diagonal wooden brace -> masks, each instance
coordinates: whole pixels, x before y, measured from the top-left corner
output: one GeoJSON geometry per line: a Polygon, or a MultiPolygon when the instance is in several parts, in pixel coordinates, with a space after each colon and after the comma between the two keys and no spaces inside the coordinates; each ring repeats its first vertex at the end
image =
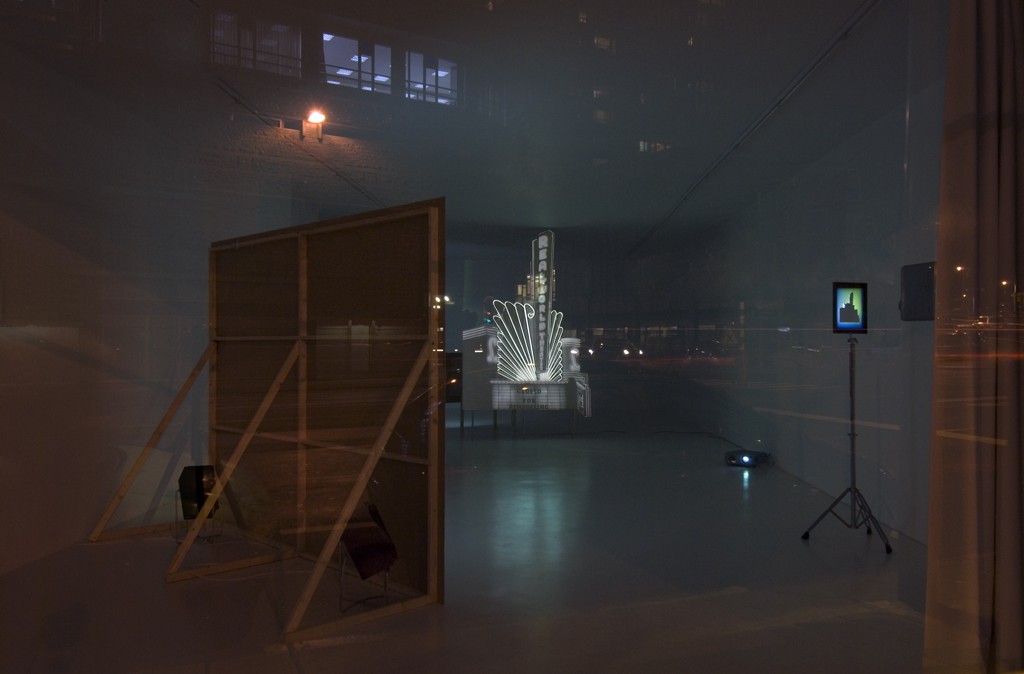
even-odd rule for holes
{"type": "Polygon", "coordinates": [[[284,630],[286,635],[297,630],[346,527],[348,521],[355,510],[390,437],[432,352],[434,345],[432,341],[427,340],[410,372],[363,467],[321,552],[291,617],[284,630]]]}
{"type": "Polygon", "coordinates": [[[141,453],[127,475],[99,521],[89,537],[89,541],[94,542],[99,540],[105,526],[114,513],[161,437],[204,367],[210,359],[215,347],[215,342],[210,342],[183,385],[141,453]]]}
{"type": "Polygon", "coordinates": [[[300,342],[296,341],[259,407],[224,467],[223,471],[218,475],[214,486],[167,570],[166,578],[168,582],[178,570],[205,521],[208,517],[241,458],[274,400],[280,388],[297,360],[300,348],[300,342]]]}

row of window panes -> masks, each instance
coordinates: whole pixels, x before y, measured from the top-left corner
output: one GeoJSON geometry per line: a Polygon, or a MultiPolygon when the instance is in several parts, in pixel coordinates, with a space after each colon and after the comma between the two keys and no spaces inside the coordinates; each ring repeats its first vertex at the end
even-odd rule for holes
{"type": "Polygon", "coordinates": [[[453,62],[413,52],[407,52],[406,59],[406,98],[450,105],[455,105],[457,101],[457,65],[453,62]]]}
{"type": "Polygon", "coordinates": [[[225,12],[217,12],[214,17],[211,40],[212,63],[253,69],[290,76],[299,77],[301,70],[301,29],[264,20],[247,23],[240,22],[237,15],[225,12]]]}
{"type": "MultiPolygon", "coordinates": [[[[323,34],[325,65],[328,83],[384,93],[391,93],[392,82],[391,48],[340,36],[323,34]]],[[[413,52],[406,52],[406,98],[451,105],[455,105],[457,98],[457,65],[453,62],[413,52]]]]}
{"type": "Polygon", "coordinates": [[[391,68],[391,47],[369,43],[330,34],[323,34],[323,46],[327,83],[390,94],[392,85],[391,68]]]}
{"type": "MultiPolygon", "coordinates": [[[[241,25],[237,15],[218,11],[214,17],[211,43],[213,63],[255,69],[297,77],[301,74],[301,31],[297,28],[260,20],[251,25],[241,25]]],[[[388,94],[392,91],[392,64],[390,47],[325,33],[322,38],[327,83],[388,94]]],[[[406,98],[451,105],[457,103],[457,67],[454,62],[409,51],[406,55],[406,98]]]]}

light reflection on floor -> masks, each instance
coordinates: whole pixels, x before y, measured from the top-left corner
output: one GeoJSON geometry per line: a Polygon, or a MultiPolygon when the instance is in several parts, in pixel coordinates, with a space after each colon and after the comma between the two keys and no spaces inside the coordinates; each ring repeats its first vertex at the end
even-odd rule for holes
{"type": "Polygon", "coordinates": [[[567,466],[548,466],[536,471],[516,471],[509,475],[493,475],[493,500],[490,525],[492,530],[490,545],[494,568],[498,573],[527,564],[556,566],[562,562],[563,541],[567,531],[578,525],[581,516],[582,498],[588,487],[588,462],[581,456],[567,466]]]}
{"type": "Polygon", "coordinates": [[[286,649],[280,642],[280,625],[303,578],[297,561],[238,573],[229,583],[199,580],[165,586],[160,575],[175,547],[172,539],[152,538],[73,548],[0,577],[0,619],[6,627],[0,649],[0,672],[141,672],[176,674],[248,672],[330,673],[343,672],[755,672],[903,673],[920,671],[923,619],[906,601],[905,585],[924,577],[922,547],[905,538],[893,541],[895,553],[885,555],[878,540],[828,520],[805,543],[799,534],[832,499],[773,467],[742,469],[725,466],[723,441],[696,434],[662,433],[566,435],[514,439],[506,426],[495,437],[489,426],[464,433],[450,426],[447,439],[446,606],[421,609],[354,628],[337,636],[286,649]]]}

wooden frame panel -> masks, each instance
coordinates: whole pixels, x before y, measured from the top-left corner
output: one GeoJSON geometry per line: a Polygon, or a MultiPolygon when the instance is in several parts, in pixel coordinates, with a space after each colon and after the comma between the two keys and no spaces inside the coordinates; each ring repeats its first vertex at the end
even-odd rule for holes
{"type": "MultiPolygon", "coordinates": [[[[209,363],[210,463],[219,465],[217,442],[226,442],[225,434],[239,436],[222,467],[211,492],[167,570],[164,580],[174,582],[299,557],[313,561],[315,565],[285,628],[285,641],[294,642],[443,600],[444,390],[444,302],[444,199],[435,200],[215,243],[210,248],[210,343],[89,539],[102,540],[170,530],[169,523],[106,533],[102,531],[204,366],[209,363]],[[377,411],[387,399],[387,414],[371,425],[376,439],[359,440],[372,428],[311,426],[310,409],[323,406],[321,385],[312,382],[313,351],[318,344],[331,344],[337,337],[312,333],[310,287],[321,280],[310,277],[310,238],[374,227],[418,227],[417,219],[425,223],[424,239],[417,233],[412,240],[425,242],[427,259],[413,265],[427,295],[419,316],[361,338],[375,349],[395,344],[422,345],[414,359],[406,346],[392,352],[388,367],[374,375],[379,391],[370,397],[377,411]],[[334,566],[331,557],[378,466],[423,466],[426,522],[426,591],[404,586],[398,591],[411,599],[303,630],[300,625],[325,571],[334,566]],[[295,451],[295,527],[279,526],[278,535],[294,535],[295,546],[246,530],[239,511],[229,483],[250,444],[257,437],[264,448],[269,443],[295,451]],[[182,569],[191,546],[222,493],[227,496],[241,528],[225,525],[236,534],[275,548],[270,553],[224,563],[182,569]],[[366,457],[333,524],[325,526],[307,518],[310,453],[366,457]],[[274,242],[277,259],[258,252],[254,258],[271,265],[278,280],[286,268],[295,269],[293,299],[285,301],[281,286],[272,288],[268,330],[241,335],[238,326],[259,326],[260,291],[250,293],[254,299],[241,299],[245,294],[245,250],[274,242]],[[289,341],[292,347],[256,406],[255,389],[238,389],[238,374],[222,368],[238,368],[240,351],[219,359],[222,348],[257,348],[269,380],[267,355],[284,351],[262,347],[289,341]],[[412,400],[418,400],[411,414],[425,414],[426,444],[420,454],[387,450],[402,416],[412,400]],[[227,322],[236,327],[223,331],[220,308],[225,301],[244,311],[227,322]],[[291,239],[295,244],[292,267],[280,265],[281,246],[291,239]],[[304,551],[310,540],[330,531],[317,557],[304,551]],[[294,404],[293,430],[283,430],[284,407],[294,404]],[[287,305],[298,309],[288,320],[271,312],[287,305]],[[411,367],[400,374],[394,367],[408,356],[411,367]],[[220,264],[219,253],[233,255],[227,268],[220,264]],[[396,396],[386,387],[403,382],[396,396]],[[226,296],[218,289],[228,282],[226,296]]],[[[397,306],[415,306],[419,300],[406,296],[397,306]]],[[[410,242],[398,249],[408,260],[410,242]]]]}

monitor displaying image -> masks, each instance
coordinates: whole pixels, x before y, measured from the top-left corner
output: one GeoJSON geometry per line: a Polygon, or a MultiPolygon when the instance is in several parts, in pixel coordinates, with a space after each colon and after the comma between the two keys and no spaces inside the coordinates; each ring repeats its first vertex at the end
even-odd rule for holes
{"type": "Polygon", "coordinates": [[[833,282],[833,333],[864,333],[868,332],[867,315],[867,283],[855,283],[833,282]]]}

